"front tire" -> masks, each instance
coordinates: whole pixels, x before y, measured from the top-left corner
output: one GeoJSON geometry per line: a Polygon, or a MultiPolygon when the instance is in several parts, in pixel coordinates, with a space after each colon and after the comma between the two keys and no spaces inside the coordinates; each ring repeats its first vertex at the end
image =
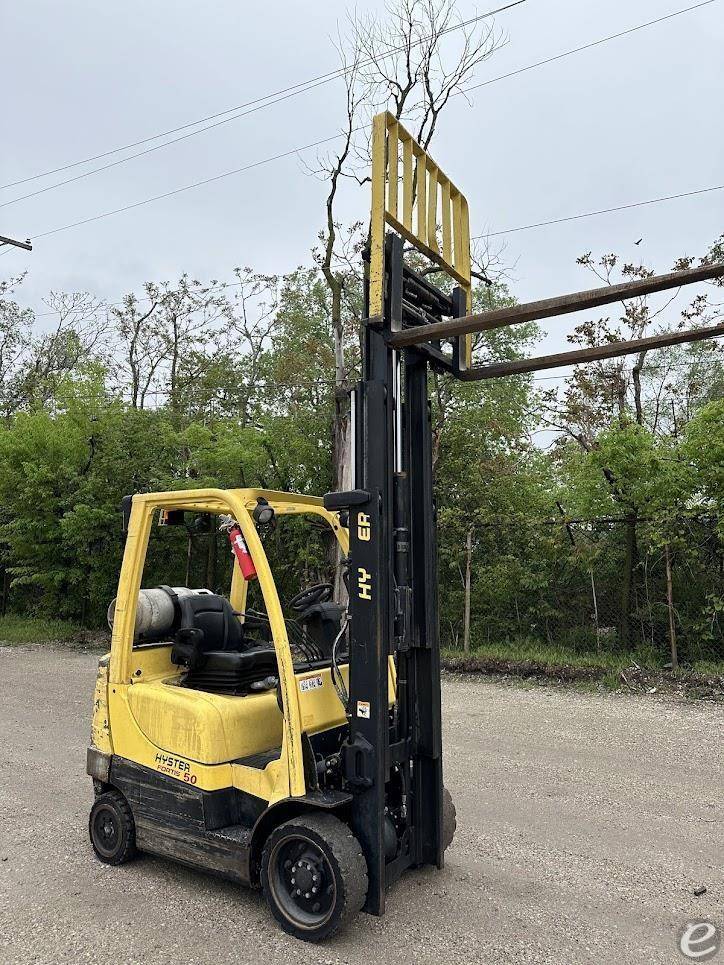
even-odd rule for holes
{"type": "Polygon", "coordinates": [[[368,884],[366,861],[359,843],[348,826],[334,815],[313,813],[285,822],[274,830],[267,840],[262,854],[261,877],[263,890],[271,912],[284,931],[307,942],[318,942],[332,935],[346,921],[363,908],[368,884]]]}
{"type": "Polygon", "coordinates": [[[119,865],[132,859],[136,855],[135,834],[135,824],[131,810],[126,800],[120,792],[113,790],[99,795],[96,799],[91,810],[89,820],[89,830],[91,842],[96,855],[102,862],[112,865],[119,865]]]}

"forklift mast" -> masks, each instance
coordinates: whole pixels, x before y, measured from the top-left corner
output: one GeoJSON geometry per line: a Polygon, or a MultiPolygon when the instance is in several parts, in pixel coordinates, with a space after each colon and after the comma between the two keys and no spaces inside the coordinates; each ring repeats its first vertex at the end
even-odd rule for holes
{"type": "Polygon", "coordinates": [[[351,824],[367,856],[369,885],[365,910],[378,915],[384,912],[386,888],[409,866],[443,865],[443,802],[436,515],[433,487],[432,427],[428,393],[428,365],[452,372],[467,360],[468,336],[459,340],[453,353],[443,353],[438,342],[399,351],[390,346],[390,336],[406,328],[464,316],[470,309],[470,264],[466,200],[394,118],[383,114],[375,118],[373,132],[373,203],[369,261],[365,285],[366,312],[363,378],[351,394],[352,491],[326,494],[325,508],[349,513],[349,566],[350,664],[349,736],[342,752],[343,776],[353,794],[351,824]],[[459,283],[449,296],[403,261],[403,237],[459,283]],[[401,789],[402,826],[396,828],[398,841],[390,849],[386,790],[393,778],[401,789]],[[395,655],[397,687],[394,711],[388,709],[388,657],[395,655]],[[442,205],[442,247],[438,245],[439,201],[442,205]],[[402,153],[402,191],[398,191],[398,154],[402,153]],[[386,233],[385,224],[392,224],[396,232],[386,233]],[[403,208],[398,220],[397,197],[403,208]]]}
{"type": "Polygon", "coordinates": [[[366,312],[362,379],[351,395],[353,489],[325,495],[325,508],[349,514],[349,736],[342,748],[342,772],[347,787],[352,791],[351,824],[366,854],[369,878],[366,911],[383,914],[386,888],[408,867],[432,864],[442,868],[444,844],[436,513],[434,497],[431,416],[428,398],[428,372],[430,368],[467,382],[595,361],[724,334],[724,324],[665,333],[547,356],[473,365],[471,334],[595,307],[724,276],[722,262],[472,315],[471,260],[467,199],[391,113],[374,117],[372,141],[372,204],[368,261],[365,277],[366,312]],[[388,656],[394,655],[398,683],[393,711],[388,711],[388,656]],[[440,272],[448,282],[439,288],[428,281],[430,272],[440,272]]]}

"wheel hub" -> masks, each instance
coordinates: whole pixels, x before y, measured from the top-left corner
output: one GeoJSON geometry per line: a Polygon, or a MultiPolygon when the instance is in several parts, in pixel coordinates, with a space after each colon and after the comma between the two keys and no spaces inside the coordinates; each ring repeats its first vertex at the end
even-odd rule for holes
{"type": "Polygon", "coordinates": [[[292,866],[290,882],[292,892],[296,898],[303,897],[308,900],[319,892],[322,881],[322,869],[315,860],[307,858],[301,858],[292,866]]]}
{"type": "Polygon", "coordinates": [[[94,819],[92,830],[96,845],[104,855],[110,856],[115,850],[121,838],[121,829],[118,820],[111,809],[106,806],[99,809],[94,819]]]}
{"type": "Polygon", "coordinates": [[[289,919],[304,927],[313,927],[324,921],[333,909],[336,891],[333,879],[327,869],[324,855],[310,842],[296,838],[279,845],[275,857],[274,889],[280,905],[289,919]]]}

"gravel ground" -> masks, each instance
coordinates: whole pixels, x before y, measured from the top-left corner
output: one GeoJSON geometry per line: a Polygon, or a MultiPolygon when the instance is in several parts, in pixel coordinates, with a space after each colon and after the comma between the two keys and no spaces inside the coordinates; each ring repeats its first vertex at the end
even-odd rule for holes
{"type": "Polygon", "coordinates": [[[92,792],[84,767],[96,657],[68,651],[0,649],[0,963],[265,963],[556,963],[671,963],[684,960],[676,949],[675,930],[688,919],[708,917],[722,922],[722,709],[711,705],[686,705],[649,698],[594,696],[553,688],[519,689],[476,678],[445,677],[443,688],[447,781],[458,808],[458,832],[443,871],[409,872],[391,891],[384,919],[363,916],[325,946],[311,947],[284,936],[272,923],[260,895],[149,856],[120,868],[105,867],[92,856],[85,829],[92,792]],[[692,890],[702,884],[709,890],[697,899],[692,890]]]}

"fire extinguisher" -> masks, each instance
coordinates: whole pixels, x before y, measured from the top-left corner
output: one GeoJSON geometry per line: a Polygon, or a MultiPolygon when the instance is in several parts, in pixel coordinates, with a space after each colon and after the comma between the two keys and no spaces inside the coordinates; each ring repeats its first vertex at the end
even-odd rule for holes
{"type": "Polygon", "coordinates": [[[240,527],[237,521],[230,516],[223,518],[221,529],[226,531],[230,542],[232,551],[236,558],[243,576],[245,580],[249,581],[257,578],[257,573],[253,560],[246,544],[240,527]]]}

